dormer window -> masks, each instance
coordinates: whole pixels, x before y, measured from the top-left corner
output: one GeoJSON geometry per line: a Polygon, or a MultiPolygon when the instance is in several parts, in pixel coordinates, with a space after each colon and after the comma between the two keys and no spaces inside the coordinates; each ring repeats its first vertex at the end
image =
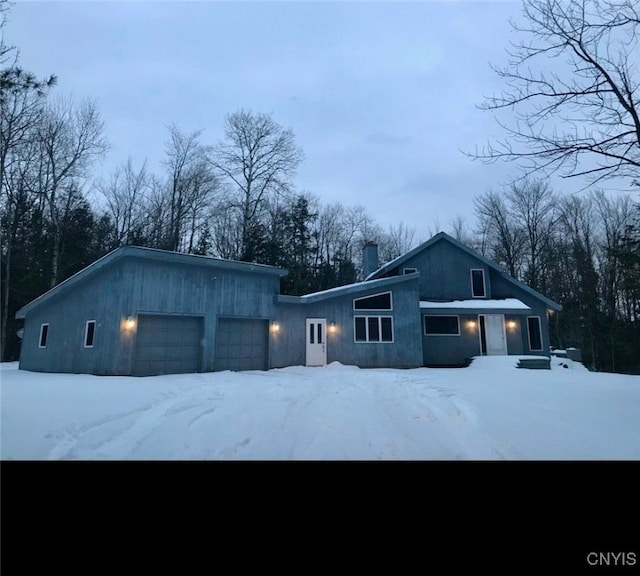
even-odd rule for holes
{"type": "Polygon", "coordinates": [[[483,269],[471,269],[471,276],[472,296],[475,298],[482,298],[486,297],[486,293],[484,271],[483,269]]]}

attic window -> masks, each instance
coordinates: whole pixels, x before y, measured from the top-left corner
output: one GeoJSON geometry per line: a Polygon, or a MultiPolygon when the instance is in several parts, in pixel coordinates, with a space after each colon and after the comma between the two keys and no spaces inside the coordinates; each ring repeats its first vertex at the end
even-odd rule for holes
{"type": "Polygon", "coordinates": [[[415,273],[417,272],[417,268],[410,267],[412,268],[403,268],[403,275],[415,273]]]}
{"type": "Polygon", "coordinates": [[[387,310],[392,310],[392,301],[391,292],[386,292],[384,293],[377,294],[367,297],[354,299],[354,310],[368,310],[372,311],[387,310]]]}
{"type": "Polygon", "coordinates": [[[39,342],[39,348],[46,348],[48,335],[49,323],[41,324],[41,328],[39,342]]]}
{"type": "Polygon", "coordinates": [[[84,348],[92,348],[94,345],[95,330],[96,322],[95,320],[91,320],[86,323],[85,335],[84,348]]]}
{"type": "Polygon", "coordinates": [[[484,269],[472,269],[471,272],[472,296],[475,298],[484,298],[486,295],[484,269]]]}

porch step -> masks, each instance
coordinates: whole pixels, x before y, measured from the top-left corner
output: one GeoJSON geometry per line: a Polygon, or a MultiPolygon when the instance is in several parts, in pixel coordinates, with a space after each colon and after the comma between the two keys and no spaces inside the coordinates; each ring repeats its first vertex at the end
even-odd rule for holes
{"type": "Polygon", "coordinates": [[[550,370],[550,357],[539,357],[533,358],[529,357],[527,358],[520,358],[517,365],[517,368],[534,369],[543,369],[550,370]]]}

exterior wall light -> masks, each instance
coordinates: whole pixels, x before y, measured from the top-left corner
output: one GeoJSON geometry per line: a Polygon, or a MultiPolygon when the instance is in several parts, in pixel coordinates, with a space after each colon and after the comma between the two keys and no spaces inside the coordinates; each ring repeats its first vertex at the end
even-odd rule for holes
{"type": "Polygon", "coordinates": [[[331,333],[335,333],[336,329],[336,325],[334,321],[331,321],[329,325],[329,330],[331,333]]]}
{"type": "Polygon", "coordinates": [[[124,325],[126,330],[133,330],[136,324],[135,320],[133,316],[129,315],[126,319],[124,325]]]}
{"type": "Polygon", "coordinates": [[[273,333],[278,333],[280,329],[280,324],[276,321],[274,321],[271,326],[271,329],[273,333]]]}
{"type": "Polygon", "coordinates": [[[474,330],[476,326],[476,321],[474,320],[468,320],[467,323],[467,328],[470,330],[474,330]]]}
{"type": "Polygon", "coordinates": [[[507,325],[509,329],[514,330],[517,326],[517,324],[515,320],[509,320],[507,323],[507,325]]]}

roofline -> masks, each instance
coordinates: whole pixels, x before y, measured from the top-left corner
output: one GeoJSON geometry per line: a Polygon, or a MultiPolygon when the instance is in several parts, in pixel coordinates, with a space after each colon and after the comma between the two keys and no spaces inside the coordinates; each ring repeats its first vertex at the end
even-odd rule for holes
{"type": "Polygon", "coordinates": [[[416,279],[421,275],[417,272],[414,273],[369,281],[365,281],[346,285],[330,289],[301,296],[278,295],[277,302],[281,304],[309,304],[347,295],[352,294],[356,294],[364,291],[388,286],[416,279]]]}
{"type": "Polygon", "coordinates": [[[473,257],[481,261],[504,277],[504,278],[543,302],[550,308],[557,311],[561,311],[563,307],[522,282],[509,275],[496,264],[471,248],[463,244],[454,238],[444,232],[439,233],[406,253],[385,264],[372,273],[368,275],[365,281],[373,280],[395,268],[410,258],[431,246],[441,240],[445,240],[462,250],[473,257]]]}
{"type": "Polygon", "coordinates": [[[38,307],[60,293],[67,290],[103,269],[126,257],[140,258],[150,260],[210,267],[253,273],[267,274],[282,277],[288,274],[288,270],[267,265],[213,258],[204,256],[143,247],[126,245],[115,249],[68,278],[33,300],[18,310],[15,315],[15,319],[24,319],[27,313],[38,307]]]}

